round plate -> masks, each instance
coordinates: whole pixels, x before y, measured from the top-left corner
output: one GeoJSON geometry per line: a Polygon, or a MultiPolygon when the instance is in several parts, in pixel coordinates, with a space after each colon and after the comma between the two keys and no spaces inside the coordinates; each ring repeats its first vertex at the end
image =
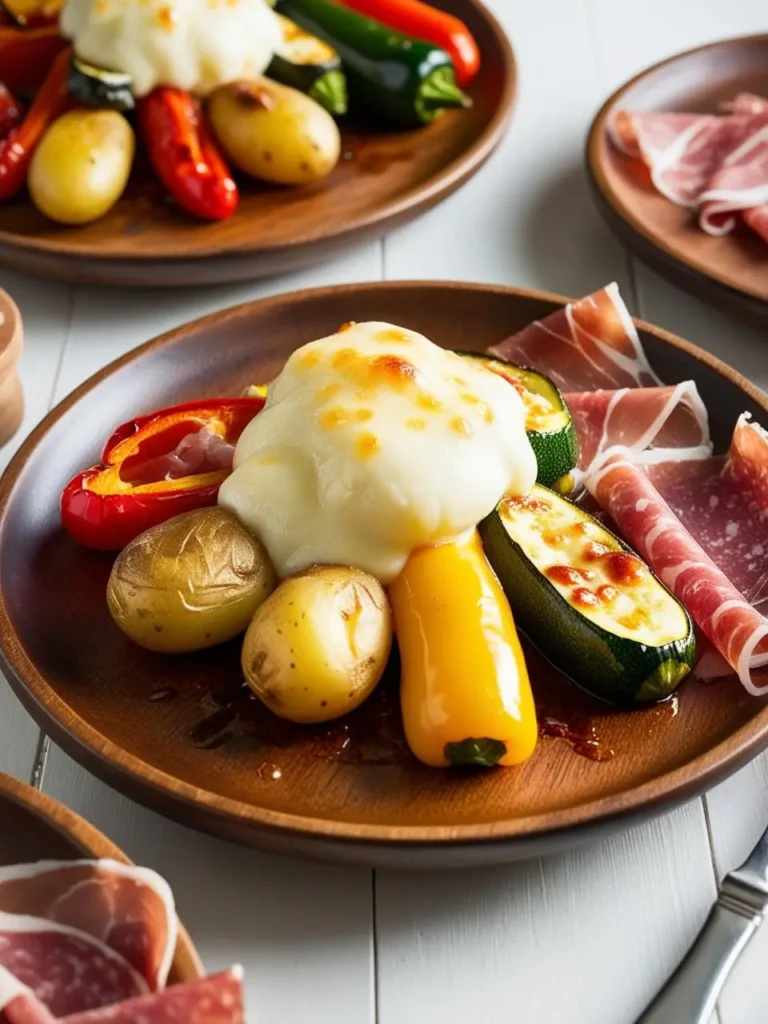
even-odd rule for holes
{"type": "Polygon", "coordinates": [[[675,205],[655,190],[645,167],[638,161],[619,153],[609,141],[605,128],[615,110],[654,111],[716,112],[719,104],[744,90],[768,96],[768,34],[722,41],[695,49],[654,65],[624,85],[607,100],[591,125],[587,148],[587,169],[600,212],[619,239],[652,267],[694,295],[761,324],[768,323],[768,245],[748,231],[715,238],[702,231],[689,210],[675,205]]]}
{"type": "Polygon", "coordinates": [[[512,50],[500,25],[478,0],[438,0],[434,5],[458,15],[474,34],[482,54],[482,69],[469,89],[474,106],[468,111],[448,111],[430,127],[393,133],[344,131],[340,163],[325,181],[309,186],[280,188],[242,179],[240,208],[230,220],[216,224],[197,223],[167,201],[162,186],[148,170],[136,172],[124,196],[105,217],[85,227],[65,228],[54,224],[37,211],[26,194],[0,205],[0,263],[19,271],[80,283],[144,286],[197,285],[270,276],[323,260],[331,253],[379,235],[422,213],[452,193],[478,170],[501,140],[512,111],[516,84],[516,69],[512,50]]]}
{"type": "MultiPolygon", "coordinates": [[[[0,816],[3,826],[0,830],[0,864],[5,865],[43,860],[68,860],[80,858],[106,858],[128,863],[129,859],[103,835],[77,815],[50,797],[10,776],[0,773],[0,816]]],[[[169,984],[191,981],[203,976],[203,970],[198,955],[185,930],[180,924],[176,950],[169,977],[169,984]]]]}
{"type": "MultiPolygon", "coordinates": [[[[396,701],[397,679],[390,680],[346,722],[317,729],[283,724],[254,701],[239,702],[239,643],[179,658],[155,655],[130,643],[111,622],[104,597],[112,557],[76,546],[59,528],[59,493],[72,474],[97,460],[102,441],[116,424],[145,411],[201,395],[237,394],[246,384],[273,378],[293,348],[335,331],[344,321],[388,320],[418,330],[449,348],[481,351],[566,301],[547,294],[456,283],[390,283],[386,282],[279,295],[202,318],[136,350],[89,380],[53,411],[23,445],[0,483],[0,646],[7,677],[29,711],[63,748],[115,787],[189,826],[269,849],[365,864],[396,865],[452,865],[510,860],[548,851],[695,796],[768,744],[767,702],[750,698],[736,681],[683,685],[679,703],[623,714],[598,704],[560,678],[532,651],[527,658],[539,710],[598,733],[600,750],[614,749],[613,759],[597,762],[580,755],[565,740],[544,737],[527,765],[480,774],[425,768],[412,759],[403,744],[396,701]]],[[[712,417],[713,436],[723,449],[742,410],[768,420],[768,398],[709,354],[655,328],[640,324],[649,359],[666,381],[695,378],[712,417]]]]}

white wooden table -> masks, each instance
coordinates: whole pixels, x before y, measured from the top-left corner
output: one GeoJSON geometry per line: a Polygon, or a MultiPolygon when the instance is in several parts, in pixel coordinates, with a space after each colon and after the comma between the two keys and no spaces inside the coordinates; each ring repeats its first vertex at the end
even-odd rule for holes
{"type": "MultiPolygon", "coordinates": [[[[631,1024],[694,938],[715,895],[716,880],[742,858],[768,822],[768,758],[759,759],[708,796],[648,825],[572,854],[486,871],[416,874],[323,867],[264,855],[189,832],[131,803],[88,775],[42,735],[5,686],[0,688],[0,768],[31,781],[84,815],[136,860],[161,871],[174,887],[180,912],[210,970],[241,961],[245,965],[251,1022],[303,1024],[465,1024],[469,1020],[525,1024],[631,1024]]],[[[492,0],[517,52],[521,79],[518,108],[505,143],[479,175],[452,198],[416,223],[313,270],[254,285],[139,293],[71,287],[17,277],[0,269],[0,283],[17,298],[26,321],[26,348],[22,366],[28,409],[18,442],[49,409],[91,373],[142,341],[200,314],[271,292],[369,279],[446,278],[532,286],[580,296],[616,278],[633,312],[709,348],[768,389],[768,345],[761,335],[683,295],[630,258],[604,229],[589,200],[582,164],[585,132],[601,100],[623,80],[663,56],[720,37],[767,30],[768,13],[760,0],[492,0]]],[[[720,1024],[760,1024],[768,1018],[767,926],[739,962],[718,1009],[720,1024]]],[[[11,446],[0,453],[0,469],[11,455],[11,446]]]]}

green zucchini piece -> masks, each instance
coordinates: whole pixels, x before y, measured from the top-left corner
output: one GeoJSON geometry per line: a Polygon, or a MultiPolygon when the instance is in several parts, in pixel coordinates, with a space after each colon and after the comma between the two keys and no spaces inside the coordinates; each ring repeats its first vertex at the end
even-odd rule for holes
{"type": "Polygon", "coordinates": [[[459,353],[465,357],[480,361],[489,369],[510,382],[521,393],[526,409],[526,427],[529,440],[536,456],[538,468],[537,482],[562,492],[570,491],[574,485],[573,471],[578,463],[579,451],[577,434],[570,412],[557,386],[547,377],[533,370],[477,353],[459,353]]]}
{"type": "Polygon", "coordinates": [[[367,115],[408,126],[430,123],[447,107],[471,107],[471,99],[456,86],[452,59],[444,50],[430,43],[403,35],[384,25],[330,0],[277,0],[275,10],[332,46],[340,55],[349,86],[351,104],[367,115]]]}
{"type": "Polygon", "coordinates": [[[132,89],[132,80],[130,75],[105,69],[88,63],[77,57],[73,57],[68,74],[67,89],[71,96],[88,106],[124,111],[132,110],[135,105],[132,89]]]}
{"type": "Polygon", "coordinates": [[[551,490],[536,484],[528,496],[504,499],[479,526],[487,557],[499,578],[519,627],[558,669],[586,691],[617,705],[642,705],[667,698],[691,669],[695,654],[694,626],[686,609],[627,546],[579,506],[551,490]]]}
{"type": "Polygon", "coordinates": [[[284,48],[282,54],[275,54],[266,72],[267,76],[283,84],[304,92],[335,116],[342,116],[347,112],[348,104],[346,81],[339,55],[329,43],[307,32],[291,20],[278,14],[277,16],[283,30],[284,48]]]}

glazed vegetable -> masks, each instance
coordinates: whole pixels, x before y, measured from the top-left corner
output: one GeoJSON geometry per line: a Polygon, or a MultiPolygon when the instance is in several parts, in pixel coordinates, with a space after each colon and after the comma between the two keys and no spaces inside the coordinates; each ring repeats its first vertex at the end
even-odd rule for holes
{"type": "Polygon", "coordinates": [[[180,653],[202,649],[224,642],[243,632],[259,607],[275,586],[276,578],[271,562],[259,541],[227,510],[215,507],[185,513],[158,525],[138,536],[117,557],[108,582],[107,599],[110,612],[117,625],[135,642],[151,650],[166,653],[180,653]]]}
{"type": "Polygon", "coordinates": [[[263,407],[264,397],[198,401],[171,407],[127,422],[115,430],[104,446],[101,463],[76,475],[65,488],[61,502],[62,523],[74,539],[88,546],[106,550],[119,550],[145,530],[182,512],[214,504],[221,484],[230,470],[217,461],[212,464],[206,448],[198,449],[198,456],[194,461],[180,451],[192,437],[201,440],[201,431],[206,430],[208,441],[226,442],[230,451],[247,424],[263,407]]]}
{"type": "Polygon", "coordinates": [[[130,75],[101,68],[83,61],[75,56],[72,60],[68,77],[68,90],[71,96],[88,106],[123,111],[134,109],[135,101],[131,90],[132,82],[130,75]]]}
{"type": "Polygon", "coordinates": [[[284,47],[281,53],[275,54],[266,72],[267,77],[304,92],[336,117],[347,113],[347,96],[346,81],[339,56],[329,44],[308,33],[291,21],[278,15],[283,32],[284,47]]]}
{"type": "Polygon", "coordinates": [[[391,613],[385,594],[378,580],[358,570],[344,567],[321,566],[285,580],[257,612],[246,634],[242,655],[242,667],[248,685],[264,704],[278,716],[300,723],[322,722],[341,716],[356,708],[374,689],[386,666],[392,639],[391,613]]]}
{"type": "Polygon", "coordinates": [[[0,141],[7,137],[11,130],[15,127],[23,120],[24,112],[23,106],[12,94],[3,83],[0,82],[0,141]]]}
{"type": "Polygon", "coordinates": [[[11,91],[18,95],[30,94],[40,87],[51,69],[56,56],[68,45],[61,36],[56,25],[34,28],[21,28],[14,26],[0,26],[0,78],[11,91]]]}
{"type": "Polygon", "coordinates": [[[579,451],[577,433],[567,406],[558,388],[549,378],[535,371],[479,354],[471,353],[461,353],[463,357],[477,360],[510,383],[522,397],[526,411],[526,432],[537,459],[538,472],[537,479],[540,484],[565,492],[572,489],[574,482],[572,472],[578,463],[579,451]]]}
{"type": "Polygon", "coordinates": [[[0,144],[0,201],[15,194],[23,187],[33,152],[48,128],[68,106],[70,102],[66,92],[66,78],[69,61],[69,51],[63,51],[56,58],[43,86],[37,94],[23,122],[12,130],[0,144]]]}
{"type": "Polygon", "coordinates": [[[72,110],[62,115],[49,127],[32,156],[27,181],[31,198],[40,211],[58,223],[76,225],[87,223],[102,217],[121,196],[128,180],[135,151],[134,132],[124,117],[116,111],[102,110],[72,110]]]}
{"type": "Polygon", "coordinates": [[[645,704],[667,697],[690,671],[696,650],[693,626],[686,610],[633,552],[585,511],[554,492],[537,485],[527,497],[505,499],[480,526],[486,552],[501,581],[519,625],[560,671],[591,693],[617,704],[645,704]]]}
{"type": "Polygon", "coordinates": [[[222,86],[209,98],[208,111],[212,127],[224,151],[231,162],[249,175],[278,184],[303,184],[318,180],[329,174],[339,159],[341,143],[339,131],[331,115],[305,94],[267,79],[243,82],[222,86]]]}
{"type": "Polygon", "coordinates": [[[459,19],[420,0],[340,0],[344,5],[366,16],[407,35],[433,43],[447,52],[452,59],[458,85],[464,87],[474,78],[480,68],[480,54],[477,44],[466,26],[459,19]]]}
{"type": "Polygon", "coordinates": [[[430,43],[410,38],[329,0],[277,0],[276,9],[315,35],[327,41],[341,56],[348,82],[351,101],[368,114],[409,126],[432,122],[446,107],[468,107],[471,101],[456,85],[452,60],[446,52],[430,43]]]}
{"type": "Polygon", "coordinates": [[[239,199],[237,187],[207,127],[199,102],[184,90],[163,87],[154,90],[138,102],[137,111],[139,128],[153,167],[170,194],[182,208],[193,215],[205,220],[218,221],[226,219],[234,213],[239,199]]]}
{"type": "Polygon", "coordinates": [[[389,589],[402,665],[401,705],[406,737],[413,753],[425,764],[436,767],[451,765],[515,765],[530,757],[537,743],[537,722],[527,671],[509,604],[485,556],[476,530],[463,540],[416,550],[389,589]]]}

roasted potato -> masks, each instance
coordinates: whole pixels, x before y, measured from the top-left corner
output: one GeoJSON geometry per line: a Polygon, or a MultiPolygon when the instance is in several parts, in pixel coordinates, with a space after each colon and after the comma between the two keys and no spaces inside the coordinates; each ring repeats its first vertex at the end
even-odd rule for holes
{"type": "Polygon", "coordinates": [[[243,672],[250,687],[263,703],[279,716],[300,723],[316,723],[339,717],[354,709],[372,692],[384,672],[392,642],[392,624],[389,604],[381,584],[368,574],[352,568],[327,566],[314,568],[283,581],[257,612],[246,634],[242,655],[243,672]]]}
{"type": "Polygon", "coordinates": [[[332,116],[317,103],[305,94],[267,79],[251,82],[237,82],[218,88],[209,99],[208,114],[215,134],[229,159],[245,173],[269,182],[289,185],[313,182],[328,175],[339,159],[341,143],[339,131],[332,116]]]}
{"type": "Polygon", "coordinates": [[[134,132],[123,115],[114,110],[72,110],[59,117],[48,129],[33,154],[28,174],[28,187],[32,200],[41,212],[58,223],[75,225],[87,223],[104,215],[121,196],[128,180],[135,150],[134,132]]]}
{"type": "Polygon", "coordinates": [[[132,640],[151,650],[168,653],[193,651],[224,642],[244,631],[258,608],[275,587],[275,571],[263,546],[240,522],[234,514],[222,508],[211,507],[182,514],[146,531],[130,543],[119,555],[112,569],[107,590],[108,605],[114,621],[132,640]]]}

